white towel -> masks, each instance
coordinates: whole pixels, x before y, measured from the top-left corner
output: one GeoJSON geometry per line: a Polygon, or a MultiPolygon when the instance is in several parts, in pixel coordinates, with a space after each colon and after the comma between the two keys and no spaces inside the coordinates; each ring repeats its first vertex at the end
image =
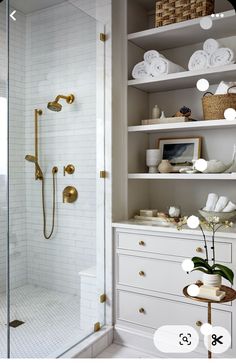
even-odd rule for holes
{"type": "Polygon", "coordinates": [[[146,63],[143,61],[135,65],[135,67],[133,69],[132,73],[132,77],[135,79],[139,79],[147,77],[150,75],[148,71],[146,63]]]}
{"type": "Polygon", "coordinates": [[[222,81],[217,88],[217,91],[216,89],[215,95],[221,95],[226,94],[228,93],[228,89],[233,86],[235,86],[235,88],[230,89],[229,93],[236,93],[236,82],[226,82],[222,81]]]}
{"type": "Polygon", "coordinates": [[[229,48],[220,48],[210,55],[209,60],[209,67],[214,67],[227,65],[235,63],[235,56],[233,51],[229,48]]]}
{"type": "Polygon", "coordinates": [[[161,57],[164,58],[164,56],[157,51],[155,50],[149,50],[151,51],[147,51],[144,55],[144,60],[147,64],[151,64],[153,60],[157,59],[161,57]]]}
{"type": "Polygon", "coordinates": [[[199,50],[195,52],[194,52],[189,61],[188,68],[190,71],[194,71],[206,69],[209,63],[209,55],[203,50],[199,50]]]}
{"type": "Polygon", "coordinates": [[[182,67],[164,58],[160,57],[161,58],[154,59],[151,64],[150,67],[150,72],[153,77],[157,77],[163,75],[165,75],[173,73],[182,72],[186,70],[182,67]]]}
{"type": "Polygon", "coordinates": [[[229,202],[229,199],[227,197],[223,196],[221,196],[218,201],[215,207],[214,211],[217,212],[222,212],[226,207],[229,202]]]}
{"type": "Polygon", "coordinates": [[[220,44],[217,40],[210,38],[206,40],[203,45],[203,49],[206,53],[210,55],[211,54],[216,51],[216,50],[220,48],[220,44]]]}
{"type": "Polygon", "coordinates": [[[213,211],[214,211],[214,210],[219,198],[217,194],[213,193],[210,193],[208,196],[207,202],[205,208],[203,210],[208,212],[213,211]]]}
{"type": "Polygon", "coordinates": [[[227,205],[223,210],[223,212],[231,212],[236,211],[236,205],[230,201],[227,205]]]}

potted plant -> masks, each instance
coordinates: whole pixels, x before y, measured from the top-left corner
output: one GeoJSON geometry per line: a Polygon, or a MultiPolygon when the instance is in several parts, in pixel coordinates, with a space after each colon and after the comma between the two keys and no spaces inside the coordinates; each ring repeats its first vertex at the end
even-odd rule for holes
{"type": "Polygon", "coordinates": [[[205,259],[198,257],[193,257],[192,262],[194,263],[194,267],[192,271],[199,271],[203,272],[203,285],[214,286],[219,287],[223,278],[233,284],[234,278],[234,273],[231,269],[224,265],[216,263],[215,238],[216,233],[219,229],[232,227],[234,223],[227,221],[221,221],[218,217],[214,216],[210,218],[200,220],[197,216],[192,216],[190,217],[185,217],[178,225],[178,229],[181,229],[183,225],[187,224],[191,228],[195,229],[199,227],[202,233],[204,245],[205,253],[205,259]],[[212,255],[210,258],[209,248],[206,237],[205,230],[212,231],[211,240],[211,249],[212,255]]]}

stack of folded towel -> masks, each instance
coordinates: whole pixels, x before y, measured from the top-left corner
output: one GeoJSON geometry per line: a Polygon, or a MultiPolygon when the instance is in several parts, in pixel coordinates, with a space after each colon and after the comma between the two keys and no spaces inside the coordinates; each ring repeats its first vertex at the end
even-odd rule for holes
{"type": "Polygon", "coordinates": [[[219,197],[218,195],[214,193],[210,193],[208,196],[207,202],[205,207],[203,209],[204,211],[209,212],[232,212],[236,210],[236,205],[230,201],[227,197],[223,196],[219,197]]]}
{"type": "Polygon", "coordinates": [[[186,70],[182,67],[174,63],[167,59],[161,54],[157,51],[153,50],[150,50],[144,54],[144,61],[141,62],[136,65],[135,66],[132,72],[132,77],[135,79],[139,79],[149,77],[157,77],[165,75],[172,73],[175,73],[184,71],[186,70]]]}
{"type": "Polygon", "coordinates": [[[224,298],[226,294],[224,291],[220,291],[220,288],[218,287],[209,286],[205,285],[201,285],[199,290],[198,297],[207,299],[215,301],[220,301],[224,298]]]}
{"type": "Polygon", "coordinates": [[[204,42],[203,46],[203,50],[199,50],[193,53],[189,61],[188,67],[190,71],[195,71],[202,70],[208,68],[227,65],[235,63],[235,55],[233,51],[229,48],[221,47],[218,41],[210,38],[204,42]]]}

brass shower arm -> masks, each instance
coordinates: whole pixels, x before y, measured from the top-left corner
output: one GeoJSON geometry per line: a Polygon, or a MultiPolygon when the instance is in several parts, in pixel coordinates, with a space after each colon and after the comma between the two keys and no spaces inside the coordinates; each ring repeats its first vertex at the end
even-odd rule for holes
{"type": "Polygon", "coordinates": [[[58,95],[55,100],[55,102],[57,102],[61,99],[65,99],[68,104],[72,104],[74,100],[74,95],[71,94],[67,96],[62,95],[58,95]]]}

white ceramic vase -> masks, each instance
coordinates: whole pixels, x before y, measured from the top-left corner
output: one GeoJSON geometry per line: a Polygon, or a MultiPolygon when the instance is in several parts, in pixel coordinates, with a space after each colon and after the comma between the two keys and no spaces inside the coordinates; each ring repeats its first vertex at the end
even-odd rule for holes
{"type": "Polygon", "coordinates": [[[158,165],[160,164],[161,160],[161,153],[160,149],[149,149],[147,150],[146,151],[146,164],[149,168],[149,173],[158,173],[158,165]]]}
{"type": "Polygon", "coordinates": [[[220,287],[222,283],[222,277],[220,275],[216,274],[209,274],[203,273],[203,284],[207,286],[220,287]]]}

